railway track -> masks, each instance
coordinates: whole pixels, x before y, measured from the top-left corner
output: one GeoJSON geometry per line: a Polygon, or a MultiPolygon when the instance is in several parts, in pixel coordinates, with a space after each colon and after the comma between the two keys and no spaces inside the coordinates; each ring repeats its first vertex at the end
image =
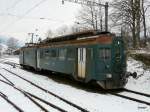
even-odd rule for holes
{"type": "MultiPolygon", "coordinates": [[[[68,104],[73,107],[81,111],[82,112],[89,112],[89,111],[71,102],[70,101],[63,98],[48,90],[34,83],[27,79],[22,77],[15,73],[5,68],[3,68],[3,69],[13,75],[14,75],[19,78],[29,83],[33,86],[43,91],[44,92],[49,94],[53,96],[66,103],[67,104],[68,104]]],[[[6,84],[8,84],[15,87],[13,83],[8,79],[4,76],[2,76],[4,79],[8,81],[8,83],[6,84]]],[[[32,97],[37,98],[35,99],[40,99],[40,98],[32,94],[25,91],[24,90],[25,93],[32,97]]],[[[45,104],[49,103],[43,100],[42,102],[44,102],[45,104]]],[[[3,82],[5,83],[4,80],[3,82]]]]}
{"type": "Polygon", "coordinates": [[[124,91],[136,94],[148,97],[150,97],[150,94],[143,93],[131,90],[124,88],[123,91],[124,91]]]}
{"type": "MultiPolygon", "coordinates": [[[[58,98],[59,99],[60,99],[69,104],[84,112],[88,112],[88,111],[82,108],[77,105],[70,102],[65,99],[64,99],[57,95],[43,88],[28,80],[20,76],[15,73],[4,68],[3,69],[16,76],[20,78],[34,86],[52,95],[58,98]]],[[[150,106],[150,101],[144,101],[137,98],[132,97],[122,94],[114,92],[110,92],[109,90],[108,94],[109,92],[112,96],[113,95],[123,98],[133,101],[143,104],[145,104],[149,106],[150,106]]],[[[121,89],[125,92],[126,92],[142,96],[147,97],[149,98],[150,96],[150,94],[148,94],[144,93],[131,90],[127,89],[121,89]]],[[[6,64],[8,64],[7,62],[6,64]]]]}
{"type": "Polygon", "coordinates": [[[14,69],[17,65],[18,68],[20,65],[20,64],[8,61],[4,62],[2,63],[4,63],[14,67],[14,69]]]}
{"type": "Polygon", "coordinates": [[[1,63],[7,64],[14,67],[20,67],[20,64],[19,63],[11,62],[14,60],[10,60],[5,58],[1,58],[0,60],[0,64],[1,63]]]}
{"type": "Polygon", "coordinates": [[[131,93],[132,94],[139,95],[139,97],[146,97],[148,99],[149,97],[150,99],[150,95],[145,93],[135,91],[127,89],[123,88],[125,89],[121,89],[124,91],[120,93],[112,92],[108,92],[112,95],[113,95],[123,98],[133,101],[143,104],[145,104],[149,106],[150,106],[150,100],[149,98],[149,101],[139,100],[141,99],[133,97],[126,95],[124,95],[123,92],[131,93]]]}
{"type": "Polygon", "coordinates": [[[15,86],[15,84],[9,80],[9,79],[4,76],[5,75],[0,74],[2,77],[5,77],[5,79],[8,79],[6,80],[10,82],[7,82],[3,80],[0,79],[0,82],[7,84],[7,85],[12,87],[23,94],[25,96],[36,105],[43,111],[46,112],[50,112],[45,108],[41,105],[41,104],[36,101],[37,100],[38,100],[54,108],[55,109],[59,110],[61,112],[68,112],[66,110],[62,109],[59,107],[51,103],[46,101],[47,100],[44,100],[41,98],[35,95],[30,93],[15,86]]]}
{"type": "Polygon", "coordinates": [[[18,112],[25,112],[23,110],[10,100],[7,95],[6,95],[2,92],[0,92],[0,97],[2,98],[15,108],[18,112]]]}

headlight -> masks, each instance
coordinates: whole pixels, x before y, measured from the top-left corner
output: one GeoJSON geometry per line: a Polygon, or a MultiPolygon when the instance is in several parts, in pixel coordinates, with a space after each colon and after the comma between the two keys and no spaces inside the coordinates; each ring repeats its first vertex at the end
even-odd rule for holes
{"type": "Polygon", "coordinates": [[[106,74],[106,78],[112,78],[112,74],[106,74]]]}

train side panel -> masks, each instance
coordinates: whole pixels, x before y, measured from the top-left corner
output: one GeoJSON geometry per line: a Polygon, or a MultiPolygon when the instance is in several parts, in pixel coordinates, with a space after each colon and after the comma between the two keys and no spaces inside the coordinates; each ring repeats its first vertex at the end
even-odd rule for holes
{"type": "Polygon", "coordinates": [[[39,65],[41,69],[49,70],[51,71],[58,72],[66,74],[73,74],[75,71],[75,49],[73,48],[52,48],[48,47],[50,48],[40,48],[40,61],[39,65]]]}
{"type": "Polygon", "coordinates": [[[36,51],[38,49],[34,48],[30,48],[22,50],[24,51],[24,55],[22,56],[24,56],[24,60],[22,61],[24,61],[23,65],[26,65],[31,67],[36,68],[37,64],[37,60],[36,55],[37,54],[36,51]]]}
{"type": "Polygon", "coordinates": [[[60,44],[53,45],[53,44],[49,46],[40,46],[28,47],[24,48],[22,53],[20,55],[20,63],[24,65],[32,67],[36,69],[42,69],[51,71],[65,74],[73,76],[76,80],[79,80],[83,82],[88,82],[92,80],[96,82],[102,86],[103,88],[108,89],[123,88],[126,83],[126,62],[125,58],[123,42],[121,39],[114,37],[112,38],[106,35],[105,35],[101,37],[97,37],[96,39],[90,38],[86,39],[76,40],[78,42],[72,44],[68,42],[68,44],[63,43],[62,45],[60,44]],[[86,40],[85,42],[82,40],[86,40]]]}
{"type": "Polygon", "coordinates": [[[20,65],[23,65],[24,63],[24,52],[25,51],[21,50],[19,56],[19,61],[20,65]]]}

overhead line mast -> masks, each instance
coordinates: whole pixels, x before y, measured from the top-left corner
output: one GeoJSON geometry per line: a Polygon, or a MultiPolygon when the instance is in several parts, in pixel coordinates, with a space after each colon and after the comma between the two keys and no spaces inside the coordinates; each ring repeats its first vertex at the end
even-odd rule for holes
{"type": "Polygon", "coordinates": [[[98,6],[101,7],[101,6],[105,8],[105,30],[107,33],[108,29],[108,8],[109,6],[107,1],[105,4],[103,4],[99,3],[87,0],[62,0],[62,4],[64,4],[65,1],[71,2],[83,5],[92,6],[90,5],[94,6],[98,6]]]}

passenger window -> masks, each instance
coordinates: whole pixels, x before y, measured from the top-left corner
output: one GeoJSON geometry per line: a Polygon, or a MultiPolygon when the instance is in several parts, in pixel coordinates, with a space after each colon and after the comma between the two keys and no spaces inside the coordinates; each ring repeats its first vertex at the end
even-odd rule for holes
{"type": "Polygon", "coordinates": [[[52,49],[50,52],[50,57],[57,57],[57,53],[55,49],[52,49]]]}
{"type": "Polygon", "coordinates": [[[68,60],[74,60],[75,55],[73,49],[67,49],[67,56],[68,60]]]}
{"type": "Polygon", "coordinates": [[[67,49],[59,49],[59,59],[64,60],[65,60],[67,49]]]}
{"type": "Polygon", "coordinates": [[[111,57],[111,50],[108,48],[101,48],[103,49],[99,49],[99,58],[103,60],[109,60],[111,57]]]}
{"type": "Polygon", "coordinates": [[[93,49],[91,48],[87,48],[88,55],[87,56],[88,59],[93,59],[93,49]]]}
{"type": "Polygon", "coordinates": [[[26,54],[29,55],[29,51],[26,51],[26,54]]]}
{"type": "Polygon", "coordinates": [[[49,58],[52,57],[56,57],[57,55],[56,50],[55,49],[49,50],[48,49],[44,51],[44,53],[45,57],[49,58]]]}
{"type": "Polygon", "coordinates": [[[40,50],[40,58],[41,58],[45,57],[43,56],[44,54],[43,50],[40,50]]]}
{"type": "Polygon", "coordinates": [[[48,55],[49,53],[49,51],[47,49],[45,52],[45,55],[48,55]]]}
{"type": "MultiPolygon", "coordinates": [[[[49,59],[49,52],[51,52],[47,49],[44,50],[44,57],[47,59],[49,59]]],[[[41,55],[41,59],[42,57],[43,55],[41,55]]]]}

